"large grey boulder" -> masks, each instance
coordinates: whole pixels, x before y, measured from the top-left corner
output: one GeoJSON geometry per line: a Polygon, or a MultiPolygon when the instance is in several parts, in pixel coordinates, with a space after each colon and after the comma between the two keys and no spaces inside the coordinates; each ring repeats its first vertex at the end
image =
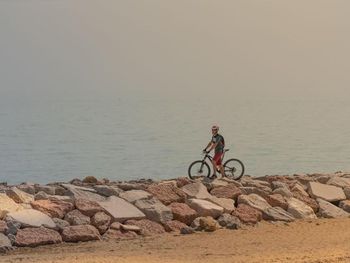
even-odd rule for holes
{"type": "Polygon", "coordinates": [[[116,196],[120,196],[118,195],[124,191],[116,186],[100,185],[95,185],[94,188],[98,194],[102,195],[103,196],[107,197],[115,195],[116,196]]]}
{"type": "Polygon", "coordinates": [[[206,187],[200,182],[194,182],[196,183],[191,183],[186,185],[181,188],[183,192],[184,192],[190,197],[188,198],[203,199],[207,199],[212,197],[211,193],[210,195],[206,187]]]}
{"type": "Polygon", "coordinates": [[[271,205],[263,198],[258,195],[254,194],[249,194],[251,195],[240,195],[238,198],[238,204],[245,204],[250,206],[260,211],[264,211],[266,209],[271,207],[271,205]]]}
{"type": "Polygon", "coordinates": [[[158,200],[154,198],[147,200],[146,199],[135,201],[135,206],[143,212],[149,220],[154,221],[160,223],[164,223],[173,219],[173,215],[171,209],[158,200]]]}
{"type": "Polygon", "coordinates": [[[99,201],[98,204],[112,217],[112,221],[116,221],[122,223],[127,220],[132,219],[141,219],[145,218],[145,214],[138,209],[138,208],[124,200],[124,199],[114,196],[110,196],[104,201],[99,201]]]}
{"type": "Polygon", "coordinates": [[[314,212],[312,208],[301,201],[295,198],[291,198],[287,200],[288,207],[287,212],[288,212],[297,219],[316,219],[317,217],[314,212]]]}
{"type": "Polygon", "coordinates": [[[263,211],[263,219],[266,220],[277,221],[281,221],[290,222],[295,220],[294,216],[286,211],[280,207],[270,207],[263,211]]]}
{"type": "Polygon", "coordinates": [[[106,199],[105,197],[98,194],[96,190],[91,188],[78,186],[70,184],[62,184],[61,186],[65,188],[67,190],[67,194],[74,197],[74,199],[84,199],[94,201],[105,201],[106,199]]]}
{"type": "Polygon", "coordinates": [[[6,217],[6,221],[15,221],[20,222],[22,226],[27,227],[39,227],[43,226],[45,227],[55,229],[56,225],[52,219],[47,215],[39,211],[32,209],[25,209],[20,211],[8,213],[6,217]]]}
{"type": "Polygon", "coordinates": [[[150,193],[143,190],[128,190],[130,191],[126,191],[119,194],[119,198],[120,197],[129,202],[134,204],[136,201],[141,200],[145,200],[150,199],[153,197],[150,193]]]}
{"type": "Polygon", "coordinates": [[[345,218],[350,216],[350,214],[345,211],[342,209],[336,206],[331,203],[319,198],[317,200],[319,207],[318,216],[326,218],[341,218],[341,217],[345,218]]]}
{"type": "Polygon", "coordinates": [[[346,197],[342,188],[331,185],[328,185],[315,182],[310,182],[308,186],[308,191],[311,197],[315,199],[320,198],[325,200],[329,202],[341,201],[346,199],[346,197]]]}
{"type": "Polygon", "coordinates": [[[23,207],[18,204],[5,194],[4,193],[0,193],[0,219],[3,219],[6,215],[6,214],[10,212],[14,212],[19,211],[24,209],[23,207]]]}
{"type": "Polygon", "coordinates": [[[335,176],[331,178],[327,181],[328,186],[329,185],[331,185],[343,188],[348,187],[350,187],[350,178],[341,177],[339,176],[335,176]]]}
{"type": "Polygon", "coordinates": [[[209,201],[200,199],[189,199],[188,201],[187,199],[187,204],[198,213],[199,216],[210,216],[214,218],[217,218],[223,214],[224,210],[223,208],[209,201]]]}

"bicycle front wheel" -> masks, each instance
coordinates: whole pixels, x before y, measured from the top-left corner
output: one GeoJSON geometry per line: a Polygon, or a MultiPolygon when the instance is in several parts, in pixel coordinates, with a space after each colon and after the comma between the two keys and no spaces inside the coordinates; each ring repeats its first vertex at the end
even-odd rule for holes
{"type": "Polygon", "coordinates": [[[188,171],[188,175],[190,179],[194,179],[199,177],[203,177],[204,176],[209,177],[211,171],[209,166],[206,162],[199,160],[194,162],[189,166],[188,171]]]}
{"type": "Polygon", "coordinates": [[[245,168],[243,164],[240,160],[236,159],[228,159],[224,164],[225,175],[229,178],[236,180],[239,180],[244,174],[245,168]]]}

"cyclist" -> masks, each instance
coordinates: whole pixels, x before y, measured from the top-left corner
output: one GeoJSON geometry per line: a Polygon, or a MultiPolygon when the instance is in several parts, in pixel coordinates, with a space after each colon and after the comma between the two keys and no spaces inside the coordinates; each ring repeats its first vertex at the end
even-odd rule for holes
{"type": "Polygon", "coordinates": [[[222,157],[224,152],[225,142],[224,137],[218,133],[219,129],[219,126],[215,125],[213,126],[212,127],[212,140],[208,143],[207,147],[203,150],[204,153],[208,153],[215,149],[215,155],[214,155],[212,163],[213,167],[213,176],[211,177],[215,178],[217,177],[216,172],[218,167],[222,176],[226,177],[223,165],[222,164],[222,157]],[[208,147],[210,149],[207,151],[208,147]]]}

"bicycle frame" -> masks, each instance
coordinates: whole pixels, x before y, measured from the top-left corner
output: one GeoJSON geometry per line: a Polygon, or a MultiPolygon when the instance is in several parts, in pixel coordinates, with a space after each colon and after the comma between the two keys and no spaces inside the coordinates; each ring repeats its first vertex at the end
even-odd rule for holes
{"type": "MultiPolygon", "coordinates": [[[[203,166],[206,161],[206,159],[209,159],[212,165],[213,159],[214,158],[210,155],[208,154],[210,153],[206,153],[202,161],[202,164],[200,168],[200,171],[202,171],[203,166]]],[[[224,151],[222,156],[221,158],[222,162],[223,162],[225,155],[226,151],[224,151]]],[[[220,173],[220,171],[217,167],[216,165],[216,171],[220,173]]]]}

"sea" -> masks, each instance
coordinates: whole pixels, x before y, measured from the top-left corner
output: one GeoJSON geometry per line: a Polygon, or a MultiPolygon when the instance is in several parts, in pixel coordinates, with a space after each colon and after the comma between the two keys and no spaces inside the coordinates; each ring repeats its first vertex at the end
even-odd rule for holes
{"type": "Polygon", "coordinates": [[[199,95],[179,98],[166,97],[166,98],[135,96],[84,97],[30,98],[10,99],[0,98],[0,182],[15,184],[24,182],[43,183],[68,181],[74,178],[83,178],[90,175],[117,181],[151,178],[156,180],[187,176],[187,168],[192,161],[202,158],[201,151],[211,139],[211,125],[218,124],[226,142],[226,148],[230,149],[226,157],[239,159],[246,165],[246,173],[252,176],[275,175],[283,175],[299,173],[325,173],[350,170],[350,102],[340,99],[243,98],[236,96],[221,96],[215,99],[199,95]]]}

